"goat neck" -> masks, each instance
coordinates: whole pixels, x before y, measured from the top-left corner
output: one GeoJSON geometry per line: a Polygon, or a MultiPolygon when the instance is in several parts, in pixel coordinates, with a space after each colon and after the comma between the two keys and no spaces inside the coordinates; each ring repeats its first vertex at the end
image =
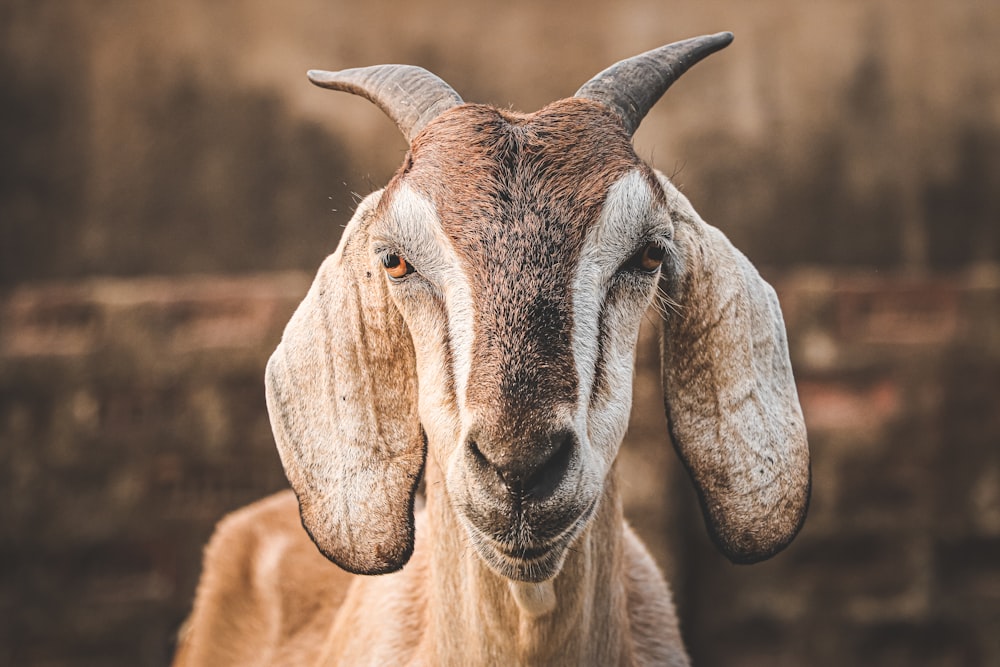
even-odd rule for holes
{"type": "Polygon", "coordinates": [[[496,574],[474,552],[448,499],[441,491],[444,473],[430,460],[427,469],[426,529],[418,533],[418,544],[426,539],[428,561],[427,600],[427,639],[432,647],[430,664],[507,664],[530,665],[587,664],[629,664],[628,627],[626,588],[616,575],[622,573],[622,507],[612,474],[593,521],[575,542],[560,573],[550,581],[538,583],[513,582],[496,574]],[[551,586],[551,610],[540,611],[518,599],[517,587],[534,587],[546,595],[551,586]]]}

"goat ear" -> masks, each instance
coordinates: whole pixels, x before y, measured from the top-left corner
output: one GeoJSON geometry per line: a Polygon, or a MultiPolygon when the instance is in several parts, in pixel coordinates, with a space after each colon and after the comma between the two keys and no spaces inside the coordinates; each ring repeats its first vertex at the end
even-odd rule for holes
{"type": "Polygon", "coordinates": [[[662,342],[662,375],[667,417],[674,445],[695,483],[709,531],[718,547],[734,562],[751,563],[768,558],[786,546],[798,532],[806,513],[810,490],[809,456],[804,423],[791,370],[784,325],[776,295],[743,254],[736,250],[721,232],[703,222],[685,198],[666,179],[661,179],[672,207],[677,250],[673,265],[663,278],[665,290],[678,307],[665,309],[662,342]]]}
{"type": "Polygon", "coordinates": [[[286,327],[282,340],[268,362],[266,375],[267,405],[284,472],[298,498],[303,524],[321,552],[344,569],[358,574],[378,574],[398,570],[409,560],[414,544],[413,499],[425,458],[425,443],[416,410],[417,392],[414,354],[410,334],[388,294],[385,276],[369,251],[369,232],[379,195],[366,198],[345,231],[337,251],[324,261],[309,291],[286,327]]]}

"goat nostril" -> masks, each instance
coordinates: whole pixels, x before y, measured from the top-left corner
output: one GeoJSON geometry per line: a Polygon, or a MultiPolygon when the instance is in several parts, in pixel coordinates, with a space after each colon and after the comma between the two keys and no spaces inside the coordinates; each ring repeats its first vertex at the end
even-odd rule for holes
{"type": "Polygon", "coordinates": [[[489,466],[489,462],[480,449],[476,440],[470,437],[467,442],[473,456],[477,463],[489,466]]]}
{"type": "Polygon", "coordinates": [[[472,437],[467,438],[467,445],[472,455],[472,458],[476,466],[482,470],[490,471],[498,477],[500,481],[507,485],[509,477],[502,468],[489,459],[482,451],[477,441],[472,437]]]}
{"type": "Polygon", "coordinates": [[[565,475],[569,465],[575,440],[572,433],[567,431],[556,433],[551,440],[553,447],[551,453],[523,482],[523,490],[525,495],[536,499],[541,499],[551,494],[565,475]]]}

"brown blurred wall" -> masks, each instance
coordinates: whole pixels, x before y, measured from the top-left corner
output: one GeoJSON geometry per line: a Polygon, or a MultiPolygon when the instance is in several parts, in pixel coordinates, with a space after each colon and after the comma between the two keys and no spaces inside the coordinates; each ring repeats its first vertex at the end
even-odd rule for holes
{"type": "Polygon", "coordinates": [[[1000,4],[980,2],[646,2],[334,2],[58,0],[0,0],[0,364],[0,618],[0,664],[164,664],[197,580],[200,546],[221,514],[284,485],[263,407],[262,366],[322,257],[332,250],[357,198],[386,182],[406,148],[391,123],[366,101],[315,89],[304,79],[304,70],[402,61],[432,68],[468,99],[529,110],[566,95],[611,62],[674,39],[724,29],[736,32],[736,43],[689,73],[650,114],[636,137],[637,151],[679,183],[705,218],[723,229],[779,289],[814,455],[814,503],[803,534],[787,551],[763,566],[732,567],[710,547],[691,491],[666,444],[649,332],[640,350],[633,427],[621,460],[631,516],[674,583],[690,652],[701,665],[987,665],[1000,663],[1000,165],[1000,4]]]}

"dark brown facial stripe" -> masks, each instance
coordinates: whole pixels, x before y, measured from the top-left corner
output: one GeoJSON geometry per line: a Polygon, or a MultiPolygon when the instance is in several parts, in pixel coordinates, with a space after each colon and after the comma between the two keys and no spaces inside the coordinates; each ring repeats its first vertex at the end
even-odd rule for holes
{"type": "Polygon", "coordinates": [[[631,142],[613,115],[596,103],[578,100],[563,100],[531,115],[506,114],[486,106],[466,105],[446,112],[412,142],[412,161],[396,176],[431,198],[440,214],[442,227],[462,261],[473,293],[475,338],[466,395],[467,405],[490,407],[485,413],[497,416],[497,428],[521,431],[546,427],[556,404],[576,404],[578,380],[571,348],[572,314],[570,287],[587,230],[598,219],[608,188],[627,171],[644,167],[632,149],[631,142]]]}
{"type": "Polygon", "coordinates": [[[606,301],[602,303],[598,319],[598,338],[597,342],[598,348],[590,399],[591,406],[607,399],[610,388],[607,378],[606,349],[609,332],[607,330],[607,313],[608,305],[606,301]]]}
{"type": "MultiPolygon", "coordinates": [[[[455,366],[455,352],[452,337],[447,327],[444,327],[442,346],[445,367],[452,370],[455,366]]],[[[446,395],[453,398],[456,394],[455,380],[452,372],[446,372],[444,376],[446,384],[445,391],[446,395]]],[[[443,323],[447,321],[447,313],[442,304],[434,307],[437,311],[439,308],[440,319],[443,323]]]]}

